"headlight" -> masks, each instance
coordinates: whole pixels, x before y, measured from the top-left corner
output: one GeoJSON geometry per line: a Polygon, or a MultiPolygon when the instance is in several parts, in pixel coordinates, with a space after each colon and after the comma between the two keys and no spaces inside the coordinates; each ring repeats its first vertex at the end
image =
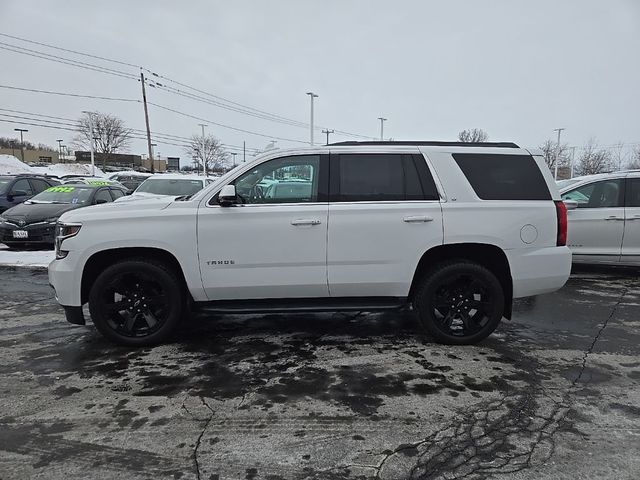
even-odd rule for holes
{"type": "Polygon", "coordinates": [[[62,250],[62,244],[64,240],[76,236],[79,232],[82,225],[78,223],[59,223],[56,225],[55,238],[55,245],[56,259],[62,259],[66,257],[69,252],[62,250]]]}

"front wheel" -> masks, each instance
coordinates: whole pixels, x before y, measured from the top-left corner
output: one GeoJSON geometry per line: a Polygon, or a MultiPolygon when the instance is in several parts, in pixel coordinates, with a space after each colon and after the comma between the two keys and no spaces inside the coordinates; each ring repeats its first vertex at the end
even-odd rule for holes
{"type": "Polygon", "coordinates": [[[504,309],[504,294],[501,284],[494,274],[485,267],[469,261],[460,260],[443,263],[437,266],[425,276],[416,291],[413,301],[420,322],[424,327],[438,342],[448,344],[474,344],[485,338],[493,332],[501,320],[504,309]]]}
{"type": "Polygon", "coordinates": [[[106,268],[98,277],[91,288],[89,296],[89,309],[94,326],[106,337],[116,343],[127,346],[148,346],[160,343],[170,335],[180,320],[184,307],[184,296],[180,281],[175,273],[163,263],[146,259],[126,259],[106,268]]]}

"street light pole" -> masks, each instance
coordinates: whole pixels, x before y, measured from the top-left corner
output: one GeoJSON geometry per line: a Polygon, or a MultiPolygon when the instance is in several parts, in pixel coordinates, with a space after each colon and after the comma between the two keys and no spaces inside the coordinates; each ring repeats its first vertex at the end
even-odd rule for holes
{"type": "Polygon", "coordinates": [[[307,92],[306,94],[310,96],[310,145],[313,146],[314,144],[314,98],[319,98],[317,97],[319,96],[312,92],[307,92]]]}
{"type": "Polygon", "coordinates": [[[332,133],[334,133],[334,131],[333,129],[329,130],[327,127],[327,129],[323,129],[322,132],[326,134],[326,145],[330,144],[329,143],[329,135],[332,133]]]}
{"type": "Polygon", "coordinates": [[[91,162],[91,166],[92,170],[91,175],[95,177],[95,163],[94,130],[93,116],[93,112],[85,111],[81,112],[88,115],[90,131],[90,146],[91,162]]]}
{"type": "Polygon", "coordinates": [[[201,149],[202,147],[202,152],[203,172],[203,176],[206,176],[206,158],[205,145],[206,147],[205,138],[205,127],[209,125],[203,124],[197,124],[202,127],[201,128],[202,132],[202,144],[201,149]]]}
{"type": "Polygon", "coordinates": [[[27,129],[23,129],[15,128],[14,131],[18,131],[20,132],[21,146],[21,160],[24,164],[24,150],[23,133],[28,132],[28,130],[27,129]]]}
{"type": "Polygon", "coordinates": [[[233,166],[235,169],[236,165],[236,157],[237,153],[236,152],[232,152],[231,154],[233,157],[233,166]]]}
{"type": "Polygon", "coordinates": [[[383,141],[384,139],[383,135],[384,127],[384,121],[385,121],[389,120],[387,118],[379,117],[378,118],[380,121],[380,141],[383,141]]]}
{"type": "Polygon", "coordinates": [[[558,132],[558,134],[556,152],[556,156],[554,168],[554,179],[557,180],[558,172],[558,166],[560,150],[560,138],[561,132],[566,129],[564,128],[553,129],[558,132]]]}
{"type": "Polygon", "coordinates": [[[61,139],[60,139],[55,140],[58,142],[59,146],[59,162],[61,162],[62,150],[62,144],[63,140],[61,139]]]}

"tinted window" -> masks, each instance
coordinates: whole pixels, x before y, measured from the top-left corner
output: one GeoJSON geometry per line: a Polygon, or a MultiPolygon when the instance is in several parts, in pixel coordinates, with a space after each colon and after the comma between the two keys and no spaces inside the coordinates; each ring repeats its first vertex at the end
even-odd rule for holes
{"type": "Polygon", "coordinates": [[[633,179],[627,179],[627,201],[626,205],[630,207],[640,207],[640,178],[633,179]]]}
{"type": "Polygon", "coordinates": [[[239,177],[234,183],[241,202],[249,204],[318,202],[318,195],[320,156],[316,155],[309,155],[305,156],[294,156],[275,159],[262,163],[239,177]]]}
{"type": "Polygon", "coordinates": [[[34,188],[35,192],[35,193],[39,193],[45,190],[51,186],[48,183],[43,180],[39,179],[31,179],[31,183],[34,188]]]}
{"type": "Polygon", "coordinates": [[[109,193],[108,189],[100,189],[96,194],[94,199],[94,203],[98,203],[98,200],[103,200],[107,202],[111,202],[112,201],[112,197],[109,193]]]}
{"type": "Polygon", "coordinates": [[[18,179],[12,188],[12,193],[15,192],[22,191],[26,192],[27,195],[33,195],[34,193],[30,184],[28,180],[26,179],[18,179]]]}
{"type": "Polygon", "coordinates": [[[532,156],[528,155],[457,153],[452,156],[467,178],[478,197],[485,200],[550,200],[551,196],[543,176],[532,156]]]}
{"type": "Polygon", "coordinates": [[[151,194],[177,196],[190,195],[194,194],[203,188],[203,181],[196,179],[181,179],[156,177],[145,180],[136,190],[136,192],[153,193],[151,194]]]}
{"type": "Polygon", "coordinates": [[[118,189],[111,189],[111,194],[114,200],[121,197],[125,195],[126,194],[122,191],[118,189]]]}
{"type": "Polygon", "coordinates": [[[397,154],[340,154],[338,165],[339,179],[335,194],[335,201],[396,201],[434,199],[438,198],[434,183],[429,173],[423,158],[419,157],[416,162],[413,155],[397,154]]]}
{"type": "Polygon", "coordinates": [[[596,182],[581,186],[562,195],[562,200],[573,200],[577,202],[579,208],[608,208],[622,206],[622,181],[618,179],[596,182]]]}

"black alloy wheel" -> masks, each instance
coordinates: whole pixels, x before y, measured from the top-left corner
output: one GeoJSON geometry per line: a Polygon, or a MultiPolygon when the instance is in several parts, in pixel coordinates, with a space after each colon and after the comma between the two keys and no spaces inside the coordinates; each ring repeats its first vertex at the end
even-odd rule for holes
{"type": "Polygon", "coordinates": [[[179,321],[183,311],[184,299],[180,282],[174,272],[162,263],[145,259],[133,259],[121,261],[107,268],[99,275],[91,289],[89,297],[89,308],[94,325],[104,336],[117,343],[130,346],[144,346],[157,344],[168,337],[179,321]]]}
{"type": "Polygon", "coordinates": [[[501,320],[504,309],[504,295],[501,284],[492,272],[478,264],[462,260],[442,264],[435,268],[424,278],[415,295],[414,303],[420,322],[438,342],[449,344],[474,344],[485,338],[493,332],[501,320]]]}

